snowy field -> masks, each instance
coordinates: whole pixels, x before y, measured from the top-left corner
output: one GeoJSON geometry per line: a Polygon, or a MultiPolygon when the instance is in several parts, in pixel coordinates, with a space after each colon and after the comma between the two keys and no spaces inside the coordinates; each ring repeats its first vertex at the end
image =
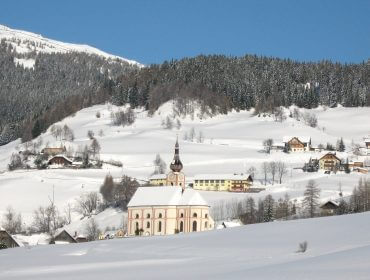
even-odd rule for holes
{"type": "Polygon", "coordinates": [[[370,212],[350,215],[281,222],[276,222],[251,225],[215,231],[160,237],[145,237],[118,239],[76,244],[26,247],[0,251],[0,279],[8,280],[15,279],[66,279],[70,280],[85,279],[232,279],[253,279],[316,280],[327,279],[346,280],[350,279],[365,280],[369,279],[370,271],[369,261],[370,257],[370,212]],[[297,253],[298,243],[308,241],[308,250],[304,253],[297,253]]]}
{"type": "MultiPolygon", "coordinates": [[[[319,158],[323,153],[314,152],[285,154],[281,152],[274,152],[269,155],[262,151],[262,141],[267,138],[273,138],[275,142],[281,142],[285,135],[304,136],[311,136],[313,145],[330,143],[335,144],[339,137],[343,137],[346,147],[350,148],[352,142],[362,144],[363,137],[370,135],[370,108],[339,108],[326,109],[321,107],[313,110],[318,116],[318,128],[310,128],[302,122],[289,118],[283,123],[276,122],[270,117],[258,117],[247,111],[236,112],[205,119],[193,118],[181,119],[181,129],[166,130],[161,127],[161,123],[172,111],[172,103],[167,103],[152,117],[148,117],[146,112],[139,111],[135,124],[124,128],[111,125],[111,113],[119,109],[108,104],[95,106],[82,110],[75,115],[67,118],[58,124],[62,125],[67,124],[75,133],[75,142],[59,142],[52,137],[49,131],[41,135],[44,147],[47,143],[50,147],[62,145],[71,146],[76,150],[81,146],[91,142],[87,136],[87,131],[92,130],[101,146],[101,160],[120,160],[123,164],[122,168],[105,164],[102,169],[80,170],[63,169],[6,171],[11,154],[23,149],[18,140],[0,148],[0,216],[9,204],[17,211],[22,213],[25,223],[31,222],[32,212],[39,206],[48,205],[54,187],[56,204],[61,211],[68,203],[72,203],[81,193],[98,190],[108,172],[118,179],[124,174],[146,181],[154,171],[153,160],[158,152],[168,165],[172,159],[177,134],[180,141],[180,156],[184,166],[184,171],[190,180],[195,174],[206,173],[245,173],[252,165],[258,169],[255,185],[261,186],[262,173],[259,168],[264,161],[283,160],[290,168],[282,184],[267,185],[267,190],[258,194],[245,194],[214,192],[201,192],[211,205],[220,200],[236,198],[240,199],[250,195],[256,198],[272,193],[275,198],[283,197],[286,192],[293,198],[301,198],[308,179],[315,179],[322,191],[321,196],[323,201],[330,198],[338,198],[338,190],[340,184],[345,195],[349,194],[363,175],[357,173],[343,174],[304,173],[300,170],[292,168],[301,167],[310,157],[319,158]],[[193,126],[198,134],[201,130],[205,137],[204,143],[183,141],[184,132],[188,133],[193,126]],[[95,117],[97,112],[101,114],[100,118],[95,117]],[[103,135],[99,136],[101,130],[103,135]]],[[[343,152],[340,156],[345,158],[349,155],[343,152]]]]}

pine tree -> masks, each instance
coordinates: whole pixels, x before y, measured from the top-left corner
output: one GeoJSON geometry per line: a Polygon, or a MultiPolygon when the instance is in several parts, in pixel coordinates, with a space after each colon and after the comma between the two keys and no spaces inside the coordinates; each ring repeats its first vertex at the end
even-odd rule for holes
{"type": "Polygon", "coordinates": [[[316,214],[316,210],[319,204],[320,193],[320,189],[317,186],[316,182],[313,180],[309,180],[308,185],[307,183],[306,189],[304,193],[303,205],[308,214],[311,218],[315,216],[316,214]]]}

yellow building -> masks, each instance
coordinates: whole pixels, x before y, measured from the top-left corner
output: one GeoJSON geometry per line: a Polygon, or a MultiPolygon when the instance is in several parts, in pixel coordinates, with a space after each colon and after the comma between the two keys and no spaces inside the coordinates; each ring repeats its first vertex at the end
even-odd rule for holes
{"type": "Polygon", "coordinates": [[[149,179],[149,184],[152,186],[163,186],[167,185],[167,175],[165,174],[154,174],[156,175],[152,175],[149,179]]]}
{"type": "Polygon", "coordinates": [[[337,157],[335,153],[328,153],[319,159],[319,168],[323,170],[331,171],[335,171],[339,170],[341,164],[341,160],[337,157]]]}
{"type": "Polygon", "coordinates": [[[140,187],[134,195],[128,205],[128,236],[141,235],[147,236],[154,235],[168,235],[180,232],[193,232],[211,230],[214,228],[214,222],[209,213],[209,206],[199,193],[191,189],[184,189],[178,186],[165,186],[160,188],[156,187],[140,187]]]}
{"type": "Polygon", "coordinates": [[[193,188],[197,190],[218,191],[241,192],[246,192],[251,186],[253,182],[252,177],[248,174],[199,174],[194,177],[194,181],[193,188]]]}

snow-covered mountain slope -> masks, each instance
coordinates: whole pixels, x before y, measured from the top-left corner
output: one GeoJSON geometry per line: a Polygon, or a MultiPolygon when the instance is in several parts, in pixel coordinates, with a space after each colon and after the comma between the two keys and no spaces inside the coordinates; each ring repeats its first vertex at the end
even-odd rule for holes
{"type": "MultiPolygon", "coordinates": [[[[143,65],[135,61],[109,54],[96,48],[86,45],[66,43],[42,37],[41,35],[25,31],[13,29],[0,24],[0,41],[4,39],[6,43],[11,44],[17,53],[29,53],[34,51],[38,52],[47,53],[57,53],[78,52],[82,52],[90,54],[94,54],[109,59],[114,60],[123,61],[136,66],[142,67],[143,65]]],[[[20,61],[21,64],[26,63],[25,67],[29,67],[30,63],[20,61]]]]}
{"type": "Polygon", "coordinates": [[[139,279],[259,279],[309,280],[334,279],[338,280],[357,279],[369,279],[370,271],[369,261],[370,255],[369,223],[370,213],[352,215],[259,224],[245,226],[215,231],[168,236],[130,238],[99,241],[87,243],[19,248],[0,251],[0,279],[7,279],[106,279],[110,278],[139,279]],[[298,245],[306,240],[308,244],[306,253],[297,253],[298,245]]]}
{"type": "MultiPolygon", "coordinates": [[[[99,105],[84,109],[56,124],[67,125],[75,132],[75,142],[62,141],[62,145],[71,146],[76,151],[79,146],[90,145],[91,141],[87,136],[87,131],[92,130],[101,147],[101,159],[108,161],[112,159],[123,162],[123,168],[104,164],[102,169],[79,170],[69,169],[23,170],[8,172],[6,168],[12,153],[25,149],[16,141],[0,147],[0,214],[11,204],[15,210],[21,212],[27,224],[31,221],[33,211],[40,205],[47,205],[54,185],[56,205],[62,210],[68,202],[72,203],[81,194],[87,191],[98,191],[107,173],[111,173],[116,179],[125,174],[145,181],[154,171],[153,161],[158,152],[168,166],[173,156],[175,140],[178,134],[180,142],[180,154],[186,176],[190,180],[195,174],[208,173],[244,173],[252,166],[257,168],[255,184],[259,186],[263,176],[260,166],[264,161],[283,160],[288,166],[288,173],[283,179],[283,184],[268,184],[266,191],[255,194],[245,194],[218,192],[201,192],[211,205],[219,201],[250,196],[257,199],[270,193],[276,198],[280,198],[287,192],[293,198],[301,198],[308,180],[315,179],[322,191],[321,196],[322,200],[338,198],[338,189],[340,184],[345,195],[349,195],[361,177],[366,176],[358,173],[344,174],[305,173],[295,167],[301,167],[310,157],[319,158],[323,153],[315,152],[286,154],[281,152],[268,154],[261,152],[263,139],[271,138],[280,143],[285,135],[311,136],[314,145],[330,142],[334,145],[341,136],[350,151],[352,139],[355,143],[361,143],[363,137],[369,134],[370,108],[319,108],[312,110],[318,117],[319,128],[312,128],[289,117],[285,122],[275,122],[272,118],[253,116],[250,111],[235,112],[206,119],[192,118],[181,119],[182,128],[169,130],[161,128],[161,123],[167,116],[172,114],[172,103],[165,103],[153,117],[148,117],[146,111],[137,110],[137,120],[133,125],[124,127],[111,125],[111,113],[120,109],[109,104],[99,105]],[[197,135],[202,131],[205,138],[203,143],[184,141],[182,137],[194,127],[197,135]],[[95,117],[99,111],[101,118],[95,117]]],[[[49,131],[41,135],[43,146],[61,146],[61,141],[56,141],[49,131]]],[[[343,152],[343,158],[352,155],[343,152]]]]}

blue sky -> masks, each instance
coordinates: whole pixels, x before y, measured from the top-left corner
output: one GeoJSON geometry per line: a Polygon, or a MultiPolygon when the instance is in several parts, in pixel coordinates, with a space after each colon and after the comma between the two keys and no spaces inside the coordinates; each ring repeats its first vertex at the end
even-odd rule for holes
{"type": "Polygon", "coordinates": [[[45,37],[68,42],[89,44],[110,53],[136,60],[145,64],[158,63],[174,58],[179,58],[201,54],[214,54],[237,55],[252,54],[274,56],[304,61],[314,61],[325,59],[342,62],[361,62],[370,58],[370,0],[305,0],[265,0],[241,1],[233,0],[138,0],[134,1],[104,0],[99,1],[67,0],[59,1],[41,0],[30,1],[22,0],[12,1],[1,2],[0,11],[0,24],[41,34],[45,37]]]}

